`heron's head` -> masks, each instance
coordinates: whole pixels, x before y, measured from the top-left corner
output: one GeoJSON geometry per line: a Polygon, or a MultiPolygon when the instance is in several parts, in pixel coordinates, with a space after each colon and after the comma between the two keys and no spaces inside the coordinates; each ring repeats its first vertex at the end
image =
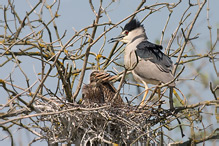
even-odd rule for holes
{"type": "Polygon", "coordinates": [[[143,25],[139,24],[141,23],[135,19],[131,20],[129,23],[128,22],[125,26],[121,34],[120,36],[119,34],[119,36],[115,38],[112,38],[108,41],[111,43],[116,41],[120,41],[124,43],[128,43],[132,41],[135,37],[142,36],[146,38],[147,39],[143,25]]]}
{"type": "Polygon", "coordinates": [[[105,72],[106,71],[100,70],[97,70],[93,71],[90,75],[90,83],[94,82],[93,83],[95,82],[100,83],[108,82],[109,79],[114,79],[112,78],[111,78],[110,74],[105,72]]]}
{"type": "Polygon", "coordinates": [[[90,75],[90,84],[92,82],[96,82],[98,80],[97,75],[101,72],[97,71],[93,71],[90,75]]]}

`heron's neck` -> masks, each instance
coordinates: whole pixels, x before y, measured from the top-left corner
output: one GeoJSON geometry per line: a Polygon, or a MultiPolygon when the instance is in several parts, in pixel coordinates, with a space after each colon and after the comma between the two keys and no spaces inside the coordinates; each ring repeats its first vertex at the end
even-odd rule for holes
{"type": "Polygon", "coordinates": [[[134,56],[132,56],[136,54],[133,52],[137,49],[136,46],[141,42],[144,40],[147,40],[146,35],[140,35],[135,37],[134,37],[131,42],[126,45],[125,50],[124,59],[124,63],[126,67],[126,68],[130,69],[135,61],[133,60],[131,60],[131,58],[133,59],[134,56]]]}
{"type": "Polygon", "coordinates": [[[127,43],[125,51],[125,53],[129,54],[132,50],[136,50],[137,49],[136,46],[141,42],[145,40],[147,40],[147,38],[145,34],[141,34],[139,35],[138,35],[131,40],[133,41],[131,41],[128,43],[127,43]]]}
{"type": "Polygon", "coordinates": [[[128,44],[130,44],[136,41],[137,39],[138,41],[141,40],[139,41],[146,40],[147,40],[147,38],[146,34],[141,34],[139,35],[138,35],[132,39],[132,41],[128,44]]]}

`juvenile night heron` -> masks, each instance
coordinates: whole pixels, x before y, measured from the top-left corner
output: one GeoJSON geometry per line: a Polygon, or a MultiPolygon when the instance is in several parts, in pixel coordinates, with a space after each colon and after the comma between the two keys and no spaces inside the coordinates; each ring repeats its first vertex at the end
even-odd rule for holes
{"type": "MultiPolygon", "coordinates": [[[[125,66],[127,69],[131,69],[131,71],[135,80],[144,84],[145,88],[145,93],[141,102],[141,106],[144,105],[144,101],[147,95],[148,91],[148,83],[151,84],[167,83],[174,79],[174,77],[172,73],[173,64],[170,58],[160,51],[162,50],[162,46],[154,44],[148,41],[147,38],[144,27],[140,23],[140,22],[134,19],[125,25],[123,31],[119,37],[113,38],[109,42],[120,41],[126,44],[124,58],[124,62],[125,66]]],[[[175,84],[174,82],[168,85],[172,88],[175,84]]],[[[170,105],[171,108],[174,105],[170,105]]]]}
{"type": "Polygon", "coordinates": [[[116,106],[124,105],[124,103],[120,95],[118,95],[114,100],[113,98],[117,91],[113,85],[109,82],[115,78],[115,76],[110,76],[110,74],[102,71],[93,71],[90,75],[90,84],[84,85],[82,89],[82,102],[83,104],[102,103],[112,103],[112,105],[118,105],[116,106]]]}

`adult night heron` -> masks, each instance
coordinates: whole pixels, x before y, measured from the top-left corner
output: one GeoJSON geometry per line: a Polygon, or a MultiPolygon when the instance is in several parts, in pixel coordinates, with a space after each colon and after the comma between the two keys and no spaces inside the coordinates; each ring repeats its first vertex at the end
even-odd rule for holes
{"type": "Polygon", "coordinates": [[[90,83],[88,84],[83,86],[82,91],[82,102],[83,104],[100,103],[112,103],[112,105],[121,106],[119,105],[124,105],[124,103],[120,95],[119,95],[115,97],[117,98],[113,99],[117,91],[114,86],[110,83],[116,76],[110,76],[110,74],[102,71],[93,71],[90,75],[90,83]]]}
{"type": "MultiPolygon", "coordinates": [[[[170,58],[160,51],[162,50],[162,46],[154,44],[148,41],[147,38],[144,27],[140,23],[140,22],[134,19],[125,25],[123,31],[119,37],[113,38],[109,42],[120,41],[126,44],[124,58],[124,62],[126,69],[130,69],[132,73],[135,80],[144,84],[145,88],[145,93],[141,102],[141,106],[144,105],[144,101],[147,95],[148,91],[148,83],[151,84],[167,83],[173,80],[174,78],[173,74],[172,73],[173,64],[170,58]]],[[[175,82],[171,82],[168,86],[172,87],[175,86],[175,82]]],[[[174,105],[170,105],[171,108],[174,105]]]]}

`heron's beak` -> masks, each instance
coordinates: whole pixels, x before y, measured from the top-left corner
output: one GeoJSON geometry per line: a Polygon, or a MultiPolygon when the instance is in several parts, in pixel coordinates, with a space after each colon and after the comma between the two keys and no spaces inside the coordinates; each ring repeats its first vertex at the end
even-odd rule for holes
{"type": "Polygon", "coordinates": [[[108,39],[108,43],[113,43],[114,42],[121,41],[123,38],[124,37],[126,36],[123,34],[119,35],[118,37],[112,38],[109,40],[108,39]]]}

